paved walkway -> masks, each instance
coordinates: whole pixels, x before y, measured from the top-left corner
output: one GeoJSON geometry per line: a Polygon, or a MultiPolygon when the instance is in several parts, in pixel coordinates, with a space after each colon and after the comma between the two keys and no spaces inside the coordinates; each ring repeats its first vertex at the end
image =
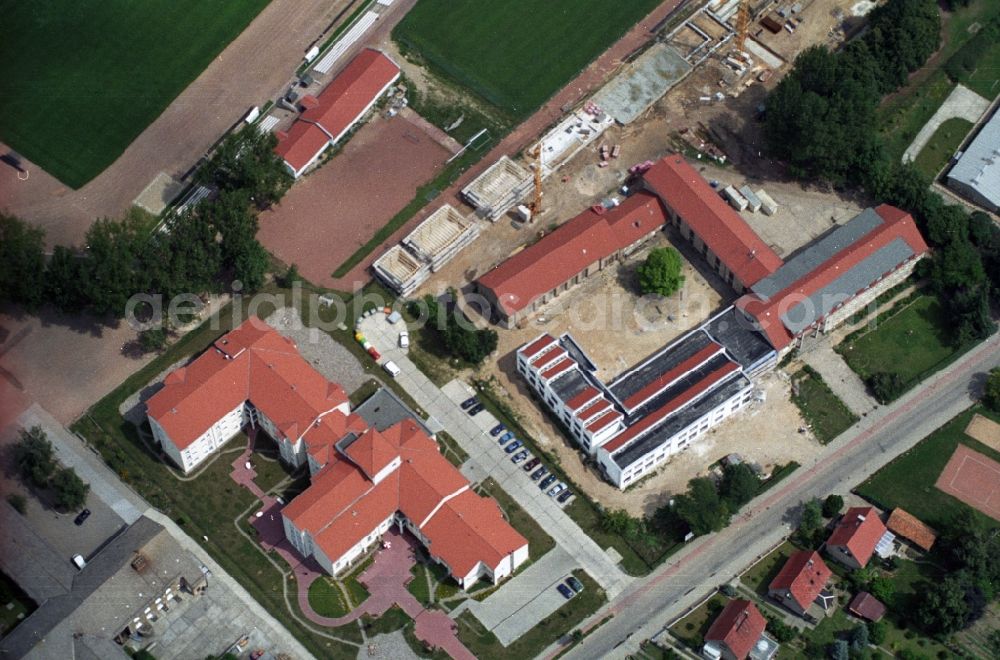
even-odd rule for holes
{"type": "Polygon", "coordinates": [[[942,123],[951,118],[964,118],[975,125],[990,105],[990,101],[970,90],[961,84],[957,84],[947,98],[930,119],[921,129],[913,141],[903,154],[902,161],[907,162],[914,161],[924,147],[930,140],[942,123]]]}
{"type": "Polygon", "coordinates": [[[800,359],[818,372],[837,397],[853,412],[859,416],[869,413],[877,407],[877,402],[870,396],[864,383],[858,375],[849,367],[829,342],[824,341],[801,355],[800,359]]]}
{"type": "Polygon", "coordinates": [[[402,371],[396,380],[421,408],[443,425],[471,457],[462,467],[462,473],[475,482],[492,476],[516,502],[536,520],[541,527],[593,577],[613,599],[633,580],[618,565],[618,560],[614,559],[594,542],[562,509],[554,500],[541,491],[518,466],[513,465],[488,432],[497,421],[486,410],[475,417],[468,416],[458,404],[474,392],[466,384],[454,381],[441,390],[418,370],[397,345],[398,328],[388,325],[383,314],[376,314],[362,321],[362,331],[385,357],[394,361],[402,371]]]}

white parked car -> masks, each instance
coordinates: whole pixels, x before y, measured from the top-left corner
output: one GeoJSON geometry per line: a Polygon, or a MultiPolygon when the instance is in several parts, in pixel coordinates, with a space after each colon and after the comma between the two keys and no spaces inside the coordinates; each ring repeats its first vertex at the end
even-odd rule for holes
{"type": "Polygon", "coordinates": [[[404,349],[409,347],[409,336],[407,330],[404,330],[399,333],[399,346],[404,349]]]}
{"type": "Polygon", "coordinates": [[[392,378],[396,378],[401,372],[401,369],[391,360],[387,361],[383,364],[383,368],[392,378]]]}

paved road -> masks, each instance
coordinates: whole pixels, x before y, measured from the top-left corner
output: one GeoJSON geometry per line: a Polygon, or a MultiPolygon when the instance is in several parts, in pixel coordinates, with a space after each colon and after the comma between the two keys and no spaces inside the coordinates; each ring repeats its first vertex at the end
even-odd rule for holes
{"type": "MultiPolygon", "coordinates": [[[[813,465],[795,472],[787,481],[758,500],[728,528],[719,533],[695,541],[672,560],[647,577],[634,582],[624,592],[586,622],[585,626],[595,623],[610,612],[616,615],[565,656],[569,658],[622,658],[638,649],[639,642],[648,638],[717,585],[727,582],[787,534],[803,501],[835,492],[843,494],[973,403],[970,393],[979,374],[1000,365],[1000,336],[996,335],[895,403],[870,414],[826,448],[813,465]]],[[[543,655],[550,657],[558,650],[553,645],[543,655]]]]}
{"type": "Polygon", "coordinates": [[[909,162],[914,161],[920,152],[943,122],[952,118],[959,117],[975,124],[990,105],[990,101],[958,83],[944,102],[921,129],[902,157],[903,162],[909,162]]]}
{"type": "Polygon", "coordinates": [[[383,314],[376,314],[363,320],[362,331],[385,358],[393,360],[402,370],[396,380],[426,413],[436,419],[470,456],[462,471],[469,478],[477,482],[491,475],[521,507],[603,587],[611,599],[619,594],[633,579],[622,571],[615,560],[594,542],[560,507],[554,500],[540,491],[518,466],[513,465],[488,432],[493,422],[486,412],[471,418],[459,407],[459,402],[471,394],[471,390],[461,391],[464,385],[453,382],[442,390],[417,369],[396,344],[401,325],[388,325],[383,314]]]}

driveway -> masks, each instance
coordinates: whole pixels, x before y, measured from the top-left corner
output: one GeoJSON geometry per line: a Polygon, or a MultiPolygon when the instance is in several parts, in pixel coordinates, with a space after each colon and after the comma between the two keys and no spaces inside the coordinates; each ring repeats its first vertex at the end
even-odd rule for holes
{"type": "Polygon", "coordinates": [[[470,418],[460,407],[459,402],[470,395],[473,390],[463,383],[452,382],[442,390],[427,378],[408,358],[403,350],[398,348],[397,339],[401,326],[388,324],[385,315],[380,313],[362,320],[361,330],[385,358],[395,362],[401,371],[396,380],[416,402],[445,428],[470,456],[462,471],[468,478],[479,481],[492,476],[516,502],[585,570],[597,581],[612,599],[633,580],[618,567],[618,558],[613,558],[595,543],[562,509],[553,499],[542,493],[520,468],[512,464],[487,431],[498,422],[486,411],[470,418]]]}
{"type": "Polygon", "coordinates": [[[913,141],[903,154],[902,162],[913,162],[940,125],[947,120],[953,118],[962,118],[976,124],[991,102],[961,84],[957,84],[953,90],[927,123],[923,126],[913,141]]]}

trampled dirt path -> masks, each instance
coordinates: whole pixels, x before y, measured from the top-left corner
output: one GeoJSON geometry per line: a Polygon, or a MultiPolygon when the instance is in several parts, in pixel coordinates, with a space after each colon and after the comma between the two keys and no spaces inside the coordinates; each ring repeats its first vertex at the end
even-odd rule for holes
{"type": "MultiPolygon", "coordinates": [[[[79,190],[72,190],[33,164],[25,163],[30,173],[28,181],[19,181],[13,168],[0,164],[0,208],[46,229],[48,245],[81,243],[88,227],[97,217],[122,215],[160,171],[178,177],[188,171],[219,138],[253,106],[262,104],[290,81],[307,48],[342,10],[350,4],[350,0],[273,0],[192,84],[188,86],[109,168],[79,190]]],[[[0,143],[0,153],[8,153],[8,147],[0,143]]],[[[136,93],[141,94],[141,82],[136,93]]]]}

